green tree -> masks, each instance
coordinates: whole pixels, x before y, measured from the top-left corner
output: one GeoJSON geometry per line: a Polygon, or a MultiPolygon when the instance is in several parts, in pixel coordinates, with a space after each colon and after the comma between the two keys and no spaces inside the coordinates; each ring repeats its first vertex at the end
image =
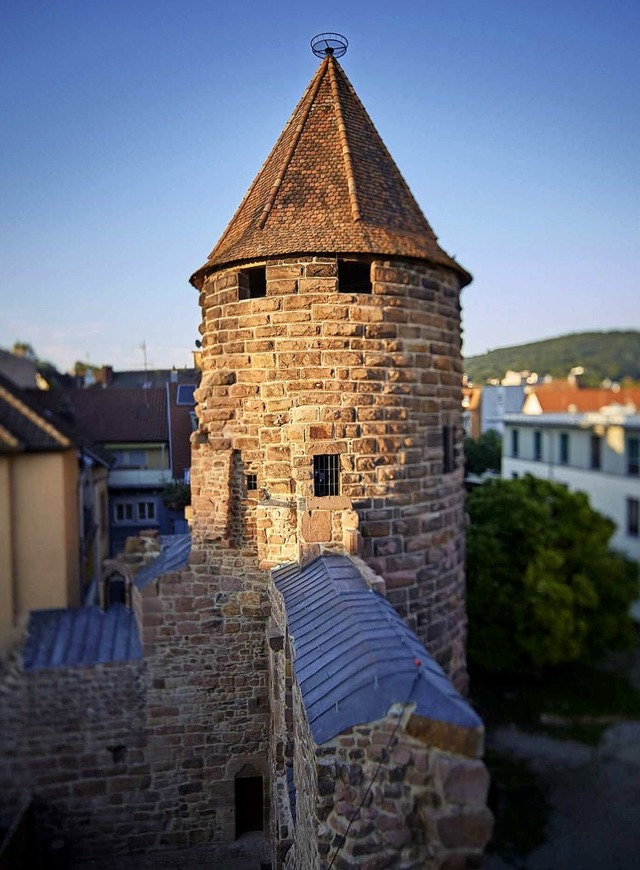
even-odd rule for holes
{"type": "Polygon", "coordinates": [[[502,439],[499,433],[494,430],[489,430],[475,439],[468,437],[464,439],[465,469],[466,473],[480,475],[487,471],[493,471],[499,473],[501,469],[502,439]]]}
{"type": "Polygon", "coordinates": [[[539,673],[545,666],[597,657],[610,648],[631,646],[634,639],[633,623],[629,615],[630,604],[638,597],[638,565],[609,547],[615,524],[592,509],[584,493],[572,493],[562,485],[529,476],[514,480],[493,480],[477,488],[466,498],[470,522],[467,541],[467,571],[470,662],[492,672],[539,673]]]}

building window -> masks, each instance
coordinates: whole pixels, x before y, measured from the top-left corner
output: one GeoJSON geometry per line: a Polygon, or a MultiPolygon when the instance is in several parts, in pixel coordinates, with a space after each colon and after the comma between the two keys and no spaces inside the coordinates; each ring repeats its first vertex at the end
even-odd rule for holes
{"type": "Polygon", "coordinates": [[[338,288],[339,292],[350,293],[364,293],[371,294],[372,290],[371,277],[371,267],[369,263],[345,260],[338,260],[338,288]]]}
{"type": "Polygon", "coordinates": [[[446,425],[442,427],[443,461],[443,473],[452,473],[455,469],[454,436],[454,427],[446,425]]]}
{"type": "Polygon", "coordinates": [[[627,534],[632,537],[639,537],[640,533],[640,503],[638,499],[632,498],[627,498],[627,534]]]}
{"type": "Polygon", "coordinates": [[[559,463],[563,465],[569,464],[569,433],[564,432],[560,433],[559,452],[559,463]]]}
{"type": "Polygon", "coordinates": [[[537,429],[534,433],[534,461],[542,461],[542,432],[537,429]]]}
{"type": "Polygon", "coordinates": [[[513,429],[511,432],[511,456],[516,459],[519,455],[519,430],[513,429]]]}
{"type": "Polygon", "coordinates": [[[126,503],[116,503],[114,506],[115,519],[116,523],[133,523],[133,504],[129,502],[126,503]]]}
{"type": "Polygon", "coordinates": [[[638,476],[640,472],[640,438],[634,437],[629,437],[627,440],[627,473],[632,476],[638,476]]]}
{"type": "Polygon", "coordinates": [[[155,502],[151,501],[141,501],[137,503],[138,519],[141,521],[154,521],[156,518],[156,509],[155,502]]]}
{"type": "Polygon", "coordinates": [[[601,466],[601,437],[592,433],[590,440],[590,467],[594,470],[599,470],[601,466]]]}
{"type": "Polygon", "coordinates": [[[194,392],[196,388],[196,384],[181,384],[177,386],[176,404],[180,406],[195,406],[194,392]]]}
{"type": "Polygon", "coordinates": [[[339,455],[335,454],[329,454],[327,455],[315,455],[313,458],[313,471],[314,495],[318,497],[339,495],[339,455]]]}
{"type": "Polygon", "coordinates": [[[114,523],[117,525],[124,525],[157,524],[158,520],[158,509],[157,499],[151,499],[147,497],[142,497],[123,500],[114,501],[113,510],[114,523]]]}
{"type": "Polygon", "coordinates": [[[257,474],[251,473],[246,475],[246,487],[247,491],[253,491],[257,490],[257,474]]]}
{"type": "Polygon", "coordinates": [[[267,295],[266,286],[266,266],[259,266],[242,270],[240,274],[240,280],[239,299],[249,299],[265,297],[267,295]]]}

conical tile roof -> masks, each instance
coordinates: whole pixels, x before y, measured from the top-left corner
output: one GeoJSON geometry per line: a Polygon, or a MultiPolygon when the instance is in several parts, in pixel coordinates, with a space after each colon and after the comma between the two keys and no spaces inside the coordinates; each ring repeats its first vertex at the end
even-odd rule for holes
{"type": "Polygon", "coordinates": [[[463,285],[471,280],[469,273],[439,247],[436,237],[340,65],[332,55],[326,55],[277,142],[206,263],[191,278],[193,284],[200,287],[207,271],[235,262],[260,258],[308,253],[318,254],[349,253],[415,257],[452,268],[460,275],[463,285]]]}

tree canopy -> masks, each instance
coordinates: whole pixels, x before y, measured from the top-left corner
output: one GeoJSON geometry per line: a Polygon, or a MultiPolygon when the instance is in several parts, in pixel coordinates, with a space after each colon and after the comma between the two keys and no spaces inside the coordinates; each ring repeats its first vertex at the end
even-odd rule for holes
{"type": "Polygon", "coordinates": [[[470,662],[492,672],[538,673],[546,666],[596,657],[608,649],[632,645],[635,633],[628,609],[638,595],[638,565],[609,547],[615,524],[592,509],[585,493],[573,493],[560,484],[527,476],[516,480],[493,480],[477,488],[466,498],[470,522],[467,541],[467,570],[470,662]]]}
{"type": "Polygon", "coordinates": [[[501,469],[502,439],[499,433],[493,430],[482,433],[476,440],[469,437],[464,439],[465,469],[467,474],[481,475],[486,471],[491,471],[499,473],[501,469]]]}

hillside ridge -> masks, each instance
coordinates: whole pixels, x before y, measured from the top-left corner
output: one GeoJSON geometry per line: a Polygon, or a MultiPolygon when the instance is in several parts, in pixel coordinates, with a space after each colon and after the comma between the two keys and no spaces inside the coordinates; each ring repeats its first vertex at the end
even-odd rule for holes
{"type": "Polygon", "coordinates": [[[464,369],[470,381],[480,385],[489,379],[502,378],[507,370],[536,372],[539,376],[566,377],[572,367],[582,366],[585,370],[584,383],[588,385],[597,385],[607,378],[613,381],[631,380],[640,381],[640,330],[611,330],[572,333],[538,341],[494,349],[484,354],[464,358],[464,369]]]}

